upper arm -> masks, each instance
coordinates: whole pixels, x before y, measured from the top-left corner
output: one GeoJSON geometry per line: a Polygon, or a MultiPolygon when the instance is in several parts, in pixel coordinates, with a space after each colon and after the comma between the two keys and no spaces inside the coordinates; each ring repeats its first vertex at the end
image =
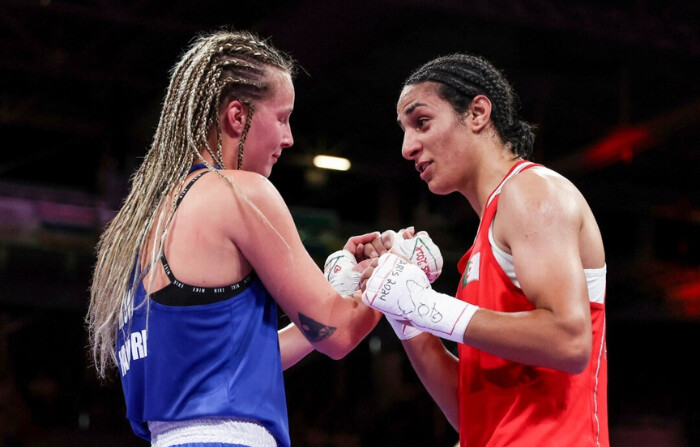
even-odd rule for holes
{"type": "Polygon", "coordinates": [[[343,355],[358,342],[378,322],[378,316],[370,321],[362,316],[371,314],[365,309],[358,309],[362,304],[350,299],[342,299],[325,278],[320,268],[304,247],[289,209],[276,188],[264,177],[251,173],[244,173],[236,177],[241,192],[234,194],[231,212],[236,217],[230,226],[229,236],[258,275],[268,291],[288,316],[303,332],[316,348],[334,357],[343,355]]]}
{"type": "Polygon", "coordinates": [[[319,267],[304,247],[291,214],[283,199],[275,187],[262,176],[251,174],[240,185],[242,194],[235,194],[234,213],[239,217],[234,225],[230,225],[230,237],[246,258],[271,294],[286,312],[293,310],[304,312],[305,307],[310,309],[313,305],[336,294],[325,279],[319,267]]]}
{"type": "Polygon", "coordinates": [[[494,225],[494,236],[499,244],[512,253],[515,272],[523,292],[536,308],[549,310],[559,327],[574,336],[590,336],[590,312],[587,288],[582,265],[579,240],[583,219],[579,192],[566,180],[555,174],[543,175],[533,172],[525,172],[508,181],[500,196],[497,215],[494,225]]]}

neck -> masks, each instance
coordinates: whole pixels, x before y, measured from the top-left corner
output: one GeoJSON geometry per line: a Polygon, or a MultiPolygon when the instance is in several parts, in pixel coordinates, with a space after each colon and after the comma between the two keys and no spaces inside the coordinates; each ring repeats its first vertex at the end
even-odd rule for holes
{"type": "Polygon", "coordinates": [[[510,170],[521,158],[514,158],[514,154],[508,150],[504,149],[498,156],[488,161],[480,171],[474,183],[475,187],[474,192],[471,196],[467,196],[468,200],[481,219],[485,209],[488,199],[491,194],[497,187],[510,170]]]}

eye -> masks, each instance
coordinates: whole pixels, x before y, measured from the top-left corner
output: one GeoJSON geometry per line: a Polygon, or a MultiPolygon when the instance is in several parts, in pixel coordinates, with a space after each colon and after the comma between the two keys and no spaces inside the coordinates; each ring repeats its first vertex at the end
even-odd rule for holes
{"type": "Polygon", "coordinates": [[[416,128],[420,130],[421,129],[423,129],[427,124],[429,120],[427,119],[429,118],[418,118],[416,121],[416,128]]]}

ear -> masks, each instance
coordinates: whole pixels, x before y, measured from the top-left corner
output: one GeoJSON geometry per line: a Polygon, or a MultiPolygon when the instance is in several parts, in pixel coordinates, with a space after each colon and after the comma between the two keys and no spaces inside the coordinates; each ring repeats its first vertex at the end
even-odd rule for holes
{"type": "Polygon", "coordinates": [[[490,122],[490,116],[492,109],[492,105],[490,99],[483,95],[476,95],[471,102],[468,111],[470,115],[467,118],[471,123],[475,131],[479,131],[486,127],[490,122]]]}
{"type": "Polygon", "coordinates": [[[242,133],[246,123],[248,110],[247,106],[238,100],[231,100],[225,107],[222,114],[222,118],[221,122],[222,126],[222,131],[230,133],[235,137],[239,137],[242,133]]]}

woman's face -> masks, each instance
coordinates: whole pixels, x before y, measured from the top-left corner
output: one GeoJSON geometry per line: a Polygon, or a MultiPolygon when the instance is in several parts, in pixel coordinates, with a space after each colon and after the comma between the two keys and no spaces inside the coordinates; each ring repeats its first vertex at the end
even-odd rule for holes
{"type": "Polygon", "coordinates": [[[272,96],[256,102],[252,122],[244,146],[242,169],[259,173],[267,178],[270,174],[273,166],[281,156],[282,150],[293,145],[293,140],[290,122],[290,116],[293,110],[295,97],[294,87],[290,75],[278,69],[270,69],[269,75],[271,79],[272,96]]]}
{"type": "Polygon", "coordinates": [[[473,141],[467,127],[455,113],[451,105],[438,95],[438,84],[431,82],[426,82],[406,86],[402,91],[397,106],[397,120],[404,133],[402,148],[403,157],[414,162],[421,179],[427,183],[432,193],[444,195],[459,190],[470,180],[466,176],[469,163],[468,149],[473,141]]]}

